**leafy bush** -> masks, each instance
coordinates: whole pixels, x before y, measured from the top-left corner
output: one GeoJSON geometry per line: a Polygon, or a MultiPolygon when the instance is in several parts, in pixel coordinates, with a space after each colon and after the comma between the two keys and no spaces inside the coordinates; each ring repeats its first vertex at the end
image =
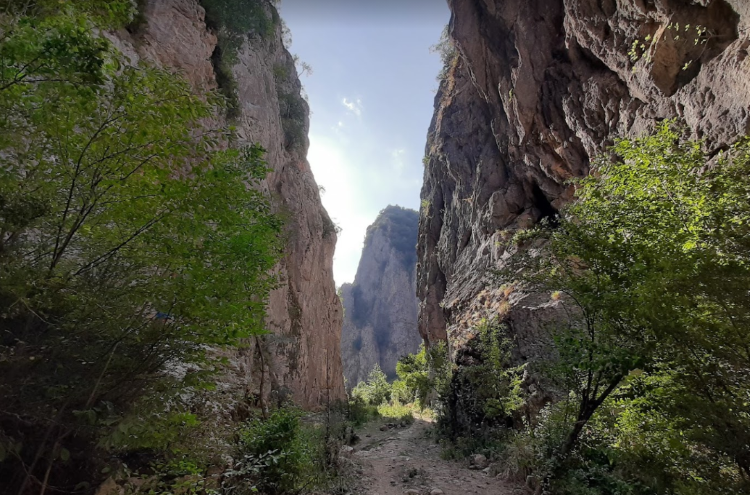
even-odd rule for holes
{"type": "Polygon", "coordinates": [[[355,426],[360,426],[380,417],[378,407],[366,403],[362,397],[352,397],[348,404],[348,408],[347,419],[355,426]]]}
{"type": "Polygon", "coordinates": [[[411,403],[415,401],[415,397],[413,391],[409,389],[406,382],[402,380],[396,380],[392,383],[391,394],[391,400],[398,403],[402,404],[406,404],[411,403]]]}
{"type": "Polygon", "coordinates": [[[301,411],[289,407],[276,410],[267,418],[256,418],[247,422],[240,433],[235,454],[235,464],[224,474],[223,491],[228,494],[264,493],[269,495],[292,493],[306,493],[317,490],[327,493],[333,489],[347,490],[347,480],[340,476],[339,454],[342,446],[351,441],[352,430],[345,418],[345,404],[334,404],[321,414],[304,417],[301,411]]]}
{"type": "Polygon", "coordinates": [[[351,394],[354,399],[360,399],[366,404],[376,406],[388,402],[391,397],[391,385],[387,380],[385,373],[383,373],[379,365],[376,365],[370,372],[366,381],[361,382],[354,387],[351,394]]]}
{"type": "Polygon", "coordinates": [[[496,426],[512,426],[520,419],[513,416],[523,403],[521,384],[524,366],[513,366],[510,360],[510,349],[511,343],[504,335],[505,329],[499,322],[483,320],[476,329],[476,335],[463,352],[471,356],[471,363],[457,367],[450,376],[450,383],[445,385],[439,396],[438,427],[451,439],[472,437],[478,435],[486,435],[489,428],[496,426]]]}
{"type": "Polygon", "coordinates": [[[407,403],[415,401],[421,410],[429,405],[431,396],[444,390],[450,379],[450,365],[447,353],[447,345],[443,342],[438,342],[428,352],[423,343],[417,353],[404,356],[397,363],[396,370],[399,380],[393,383],[393,391],[400,402],[407,403]]]}
{"type": "Polygon", "coordinates": [[[321,432],[308,427],[303,427],[300,411],[288,408],[276,410],[267,419],[257,418],[249,421],[241,431],[235,458],[235,463],[231,470],[225,474],[224,489],[230,493],[252,493],[258,491],[271,495],[276,494],[293,493],[305,486],[320,468],[322,437],[321,432]]]}

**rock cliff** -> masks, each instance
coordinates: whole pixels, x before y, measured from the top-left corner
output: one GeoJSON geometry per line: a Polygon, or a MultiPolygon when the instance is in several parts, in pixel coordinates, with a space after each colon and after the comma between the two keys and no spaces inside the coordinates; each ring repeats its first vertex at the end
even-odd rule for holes
{"type": "Polygon", "coordinates": [[[395,370],[398,359],[408,353],[416,353],[421,341],[417,328],[418,301],[416,297],[416,249],[418,212],[394,206],[387,206],[368,229],[354,284],[345,284],[340,288],[345,312],[341,344],[343,364],[347,387],[351,388],[364,379],[377,363],[390,378],[395,378],[395,370]]]}
{"type": "Polygon", "coordinates": [[[232,124],[237,128],[237,144],[258,143],[267,150],[266,159],[271,170],[263,186],[285,222],[286,248],[277,269],[280,285],[271,295],[266,325],[272,334],[251,341],[249,347],[231,355],[232,372],[223,385],[229,393],[250,396],[262,394],[278,401],[288,398],[309,409],[345,397],[339,347],[342,312],[333,281],[332,262],[336,239],[335,229],[320,200],[318,188],[307,161],[308,106],[300,95],[301,87],[292,57],[283,45],[281,23],[272,2],[255,0],[262,14],[268,17],[271,28],[265,33],[250,32],[243,40],[229,74],[221,74],[218,64],[222,55],[218,50],[216,30],[207,26],[206,13],[199,0],[148,0],[143,2],[141,21],[136,28],[112,35],[118,46],[133,62],[143,60],[180,71],[199,91],[215,89],[228,78],[235,81],[236,109],[232,124]]]}
{"type": "Polygon", "coordinates": [[[436,96],[434,117],[429,130],[419,231],[417,285],[420,302],[419,330],[428,343],[447,338],[454,352],[472,335],[471,329],[481,317],[503,315],[517,341],[516,358],[522,361],[544,352],[542,325],[549,319],[559,317],[556,303],[522,294],[490,278],[493,269],[502,265],[509,236],[517,229],[530,227],[541,219],[552,215],[573,196],[567,179],[587,174],[591,160],[617,137],[646,133],[660,119],[681,118],[696,138],[704,138],[710,150],[721,150],[750,130],[750,3],[740,0],[448,0],[452,13],[449,31],[458,54],[452,62],[436,96]]]}

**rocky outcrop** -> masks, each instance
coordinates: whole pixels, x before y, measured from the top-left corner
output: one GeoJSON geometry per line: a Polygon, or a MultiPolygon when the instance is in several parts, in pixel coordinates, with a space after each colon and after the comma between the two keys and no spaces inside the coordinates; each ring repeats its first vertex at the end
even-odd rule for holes
{"type": "Polygon", "coordinates": [[[364,379],[377,363],[390,379],[395,377],[396,362],[405,354],[417,352],[421,341],[417,328],[418,301],[416,297],[416,249],[418,212],[394,206],[387,206],[368,229],[354,284],[342,284],[341,293],[345,313],[341,345],[344,374],[349,389],[364,379]]]}
{"type": "MultiPolygon", "coordinates": [[[[315,408],[345,397],[339,347],[342,312],[333,281],[332,262],[336,238],[335,229],[320,200],[318,188],[306,158],[307,149],[308,107],[300,95],[301,88],[292,57],[283,45],[278,15],[270,1],[256,0],[273,22],[271,33],[263,36],[250,32],[240,49],[231,73],[237,84],[238,115],[233,123],[237,130],[237,145],[259,142],[267,151],[266,159],[271,170],[263,185],[278,212],[285,221],[286,249],[277,270],[281,286],[272,292],[268,308],[267,326],[271,334],[252,340],[248,347],[231,355],[232,371],[222,385],[228,393],[250,396],[261,394],[279,401],[289,398],[306,408],[315,408]],[[290,101],[295,104],[298,132],[291,136],[287,123],[290,101]]],[[[140,59],[179,71],[200,91],[217,89],[217,36],[206,26],[205,11],[198,0],[146,0],[141,24],[132,32],[120,31],[113,38],[119,47],[134,63],[140,59]]]]}
{"type": "Polygon", "coordinates": [[[696,138],[704,138],[709,149],[719,151],[750,130],[750,6],[743,0],[448,0],[452,13],[449,31],[459,54],[440,85],[428,138],[418,246],[418,293],[420,301],[419,333],[430,343],[447,338],[454,351],[470,338],[478,319],[500,315],[507,321],[517,343],[516,358],[522,361],[543,353],[543,322],[560,316],[557,302],[521,294],[491,276],[507,257],[506,246],[514,230],[531,226],[571,200],[572,190],[566,180],[588,174],[591,160],[617,137],[639,135],[651,129],[657,120],[680,117],[696,138]]]}

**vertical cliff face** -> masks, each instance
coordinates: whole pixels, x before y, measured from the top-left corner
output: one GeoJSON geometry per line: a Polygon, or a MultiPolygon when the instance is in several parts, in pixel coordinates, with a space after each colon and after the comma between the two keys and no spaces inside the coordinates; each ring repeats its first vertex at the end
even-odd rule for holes
{"type": "Polygon", "coordinates": [[[364,379],[376,364],[390,377],[394,379],[397,360],[404,355],[416,352],[421,341],[417,328],[418,302],[416,296],[416,256],[415,247],[417,236],[418,212],[394,206],[387,206],[368,229],[354,284],[345,284],[340,288],[345,311],[345,316],[341,344],[344,373],[349,389],[364,379]]]}
{"type": "Polygon", "coordinates": [[[634,136],[649,131],[658,119],[682,118],[696,138],[704,138],[710,150],[720,150],[750,130],[750,4],[743,0],[448,0],[452,13],[450,33],[459,54],[440,87],[427,143],[428,159],[421,196],[424,204],[419,226],[417,291],[421,301],[419,327],[421,335],[429,342],[447,338],[455,351],[471,334],[471,329],[481,317],[505,314],[518,345],[516,357],[523,360],[543,352],[543,322],[558,317],[556,303],[498,288],[501,282],[489,279],[493,269],[501,266],[507,255],[505,247],[512,232],[553,214],[573,197],[567,179],[587,174],[591,160],[619,136],[634,136]],[[636,39],[644,46],[629,54],[636,39]]]}
{"type": "MultiPolygon", "coordinates": [[[[307,161],[308,106],[300,95],[301,88],[292,57],[283,45],[278,15],[271,2],[258,1],[274,24],[270,34],[249,33],[238,52],[231,74],[236,82],[237,116],[233,123],[237,130],[237,145],[258,143],[267,150],[266,160],[271,171],[263,185],[285,223],[286,248],[277,269],[280,285],[271,295],[266,325],[272,333],[251,342],[251,346],[232,356],[233,369],[224,386],[233,393],[258,394],[263,382],[263,394],[280,401],[288,397],[304,407],[315,408],[345,397],[339,346],[342,311],[333,283],[332,262],[336,239],[335,229],[320,200],[318,188],[307,161]],[[291,116],[297,120],[292,130],[288,121],[291,116]],[[295,115],[290,116],[292,105],[295,115]]],[[[205,11],[198,0],[147,0],[142,22],[135,33],[119,32],[114,38],[119,47],[134,62],[140,59],[179,71],[199,90],[217,89],[217,37],[206,24],[205,11]]]]}

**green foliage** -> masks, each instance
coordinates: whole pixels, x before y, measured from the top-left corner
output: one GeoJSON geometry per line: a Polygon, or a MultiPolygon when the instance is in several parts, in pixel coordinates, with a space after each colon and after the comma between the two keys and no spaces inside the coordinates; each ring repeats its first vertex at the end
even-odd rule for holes
{"type": "Polygon", "coordinates": [[[395,420],[403,426],[414,423],[413,408],[408,405],[401,404],[394,400],[392,403],[384,403],[378,406],[378,412],[381,417],[395,420]]]}
{"type": "Polygon", "coordinates": [[[206,9],[206,23],[217,32],[218,41],[216,50],[212,57],[220,90],[227,100],[227,111],[230,118],[238,117],[240,111],[237,90],[237,82],[233,73],[233,68],[238,62],[237,53],[249,36],[256,35],[262,39],[268,38],[274,34],[276,25],[273,7],[270,13],[263,0],[200,0],[201,5],[206,9]]]}
{"type": "Polygon", "coordinates": [[[286,408],[276,410],[268,418],[258,418],[248,421],[241,431],[236,449],[234,465],[224,475],[223,489],[226,494],[241,494],[258,492],[269,494],[299,493],[318,486],[323,487],[330,482],[330,477],[334,475],[343,433],[334,422],[341,426],[342,422],[332,417],[335,411],[328,411],[325,425],[310,424],[303,421],[301,411],[286,408]]]}
{"type": "Polygon", "coordinates": [[[450,34],[450,26],[446,25],[441,34],[440,41],[431,47],[431,51],[440,55],[442,64],[442,68],[437,77],[438,82],[446,79],[451,68],[457,61],[459,54],[454,42],[450,34]]]}
{"type": "Polygon", "coordinates": [[[347,419],[355,426],[362,426],[370,421],[380,417],[377,406],[374,406],[367,403],[365,401],[360,395],[356,397],[353,397],[349,400],[347,414],[347,419]]]}
{"type": "MultiPolygon", "coordinates": [[[[15,452],[0,465],[1,486],[23,494],[32,477],[49,479],[50,487],[71,491],[94,463],[93,448],[165,450],[197,424],[183,398],[210,387],[212,376],[223,363],[207,351],[213,346],[237,345],[243,337],[264,332],[264,302],[276,282],[269,274],[278,257],[280,224],[265,197],[251,187],[267,174],[261,147],[217,152],[219,141],[228,137],[224,130],[195,131],[219,109],[216,95],[195,94],[187,82],[169,72],[145,66],[121,67],[121,56],[92,30],[91,17],[68,9],[60,15],[2,18],[4,38],[0,44],[0,285],[0,452],[15,452]]],[[[76,6],[97,6],[97,2],[76,2],[76,6]]]]}
{"type": "Polygon", "coordinates": [[[275,64],[273,68],[273,73],[275,80],[279,80],[284,81],[289,77],[289,72],[287,67],[283,65],[279,64],[275,64]]]}
{"type": "Polygon", "coordinates": [[[706,26],[685,24],[681,26],[679,23],[670,23],[661,38],[656,37],[653,35],[647,35],[642,39],[636,38],[631,45],[628,55],[633,63],[636,63],[643,59],[647,63],[651,63],[654,51],[658,43],[663,42],[667,39],[677,43],[682,43],[690,48],[692,46],[701,48],[693,60],[689,60],[683,67],[682,70],[687,70],[692,64],[694,60],[700,59],[710,40],[716,35],[709,31],[706,26]]]}
{"type": "Polygon", "coordinates": [[[567,413],[548,423],[558,433],[546,458],[554,460],[544,476],[563,493],[655,493],[698,494],[747,492],[750,469],[750,380],[750,355],[750,302],[746,288],[750,285],[750,143],[745,139],[710,161],[701,143],[683,140],[680,128],[666,121],[654,135],[632,140],[620,140],[613,149],[616,159],[600,159],[591,176],[580,181],[576,202],[563,213],[555,230],[547,231],[549,256],[527,259],[528,288],[558,292],[571,321],[552,330],[560,357],[541,370],[570,395],[560,406],[567,413]]]}
{"type": "Polygon", "coordinates": [[[9,125],[12,108],[8,107],[28,96],[43,98],[42,91],[35,91],[34,84],[41,83],[52,80],[62,80],[69,84],[98,84],[103,81],[107,65],[106,57],[109,49],[109,44],[105,39],[92,35],[90,21],[84,16],[60,15],[59,16],[40,18],[10,18],[5,21],[6,37],[0,45],[0,54],[2,61],[0,68],[0,89],[5,112],[2,117],[3,125],[9,125]]]}
{"type": "MultiPolygon", "coordinates": [[[[297,65],[299,64],[303,73],[313,70],[295,55],[292,62],[288,60],[285,65],[277,64],[274,68],[274,77],[279,103],[279,112],[284,133],[284,145],[287,150],[301,150],[307,145],[307,120],[309,113],[309,106],[306,100],[302,95],[298,81],[290,77],[297,74],[297,65]]],[[[330,221],[326,221],[324,225],[324,236],[328,237],[334,233],[340,232],[340,228],[330,221]]],[[[321,187],[321,193],[326,192],[321,187]]]]}
{"type": "MultiPolygon", "coordinates": [[[[306,121],[309,109],[307,103],[299,93],[282,93],[279,94],[279,107],[284,138],[285,148],[290,150],[302,148],[307,141],[307,132],[306,121]]],[[[335,231],[335,225],[332,230],[335,231]]]]}
{"type": "MultiPolygon", "coordinates": [[[[180,454],[166,461],[154,462],[145,469],[146,473],[135,472],[131,473],[141,480],[142,485],[133,492],[138,493],[138,491],[161,494],[178,493],[184,495],[197,495],[201,494],[214,495],[218,494],[218,484],[207,476],[207,467],[187,454],[180,454]]],[[[126,486],[126,494],[130,492],[126,486]]]]}
{"type": "Polygon", "coordinates": [[[370,373],[367,380],[360,383],[352,390],[350,404],[350,419],[357,426],[379,417],[391,418],[406,424],[412,423],[415,412],[423,412],[430,403],[437,390],[441,390],[446,387],[449,380],[450,367],[447,357],[447,348],[445,343],[440,343],[428,351],[422,345],[418,354],[412,354],[402,357],[397,364],[397,374],[399,378],[389,385],[387,378],[378,365],[370,373]]]}
{"type": "Polygon", "coordinates": [[[146,18],[146,14],[145,10],[149,0],[135,0],[137,7],[135,14],[132,20],[126,27],[129,32],[136,34],[143,30],[143,28],[147,25],[148,19],[146,18]]]}
{"type": "Polygon", "coordinates": [[[469,365],[457,367],[450,376],[450,382],[445,385],[439,394],[438,427],[449,440],[456,441],[460,438],[467,438],[487,436],[489,430],[496,427],[511,426],[519,419],[514,416],[523,402],[520,386],[525,365],[513,366],[510,359],[511,342],[506,338],[504,326],[496,321],[483,320],[476,329],[476,335],[464,352],[472,357],[469,365]]]}
{"type": "Polygon", "coordinates": [[[484,407],[484,413],[489,418],[501,416],[511,416],[523,403],[523,399],[520,386],[525,365],[517,366],[511,366],[510,352],[511,342],[503,336],[501,326],[489,321],[484,321],[478,326],[480,351],[483,359],[483,364],[471,370],[472,372],[485,373],[495,378],[491,383],[480,383],[478,392],[480,397],[487,397],[484,407]],[[486,386],[487,390],[481,390],[486,386]]]}
{"type": "Polygon", "coordinates": [[[446,346],[445,342],[439,342],[428,351],[422,343],[417,354],[410,354],[403,357],[397,363],[396,370],[399,380],[393,383],[393,395],[400,401],[404,403],[416,402],[421,410],[430,405],[432,396],[445,389],[450,380],[449,376],[450,372],[446,346]]]}
{"type": "Polygon", "coordinates": [[[425,406],[428,395],[432,389],[432,385],[428,360],[428,355],[424,344],[420,344],[420,348],[418,354],[410,354],[403,357],[397,362],[396,368],[396,372],[399,378],[393,385],[393,395],[397,397],[400,402],[409,403],[416,401],[421,406],[425,406]]]}
{"type": "Polygon", "coordinates": [[[398,379],[392,383],[391,392],[391,400],[400,404],[406,404],[414,402],[414,395],[409,389],[405,381],[398,379]]]}
{"type": "Polygon", "coordinates": [[[274,16],[266,9],[265,3],[261,0],[199,0],[206,11],[207,22],[217,30],[226,30],[233,38],[228,42],[239,43],[234,45],[235,52],[240,47],[242,42],[241,38],[251,34],[256,34],[262,37],[267,37],[273,35],[275,28],[274,16]]]}
{"type": "Polygon", "coordinates": [[[252,487],[252,491],[260,490],[267,494],[283,493],[294,489],[298,484],[302,470],[309,454],[300,439],[300,412],[282,409],[276,411],[267,419],[258,418],[248,423],[241,433],[236,456],[238,462],[230,476],[247,477],[255,483],[252,487]]]}
{"type": "Polygon", "coordinates": [[[131,0],[5,0],[0,3],[0,8],[11,17],[23,17],[27,20],[32,18],[41,19],[52,17],[62,14],[73,15],[84,18],[101,28],[112,29],[126,26],[134,19],[137,9],[137,4],[131,0]]]}
{"type": "Polygon", "coordinates": [[[391,397],[391,384],[388,382],[387,377],[378,364],[369,372],[367,381],[362,381],[354,387],[351,394],[354,399],[360,399],[366,404],[376,406],[388,402],[391,397]]]}
{"type": "MultiPolygon", "coordinates": [[[[195,414],[187,412],[165,411],[152,407],[150,411],[141,410],[136,414],[130,414],[119,422],[114,418],[116,426],[108,435],[100,440],[98,446],[117,451],[141,451],[168,452],[171,446],[184,444],[188,437],[195,433],[201,422],[195,414]]],[[[85,423],[92,423],[96,426],[102,411],[96,407],[86,411],[77,411],[73,412],[85,423]]]]}

